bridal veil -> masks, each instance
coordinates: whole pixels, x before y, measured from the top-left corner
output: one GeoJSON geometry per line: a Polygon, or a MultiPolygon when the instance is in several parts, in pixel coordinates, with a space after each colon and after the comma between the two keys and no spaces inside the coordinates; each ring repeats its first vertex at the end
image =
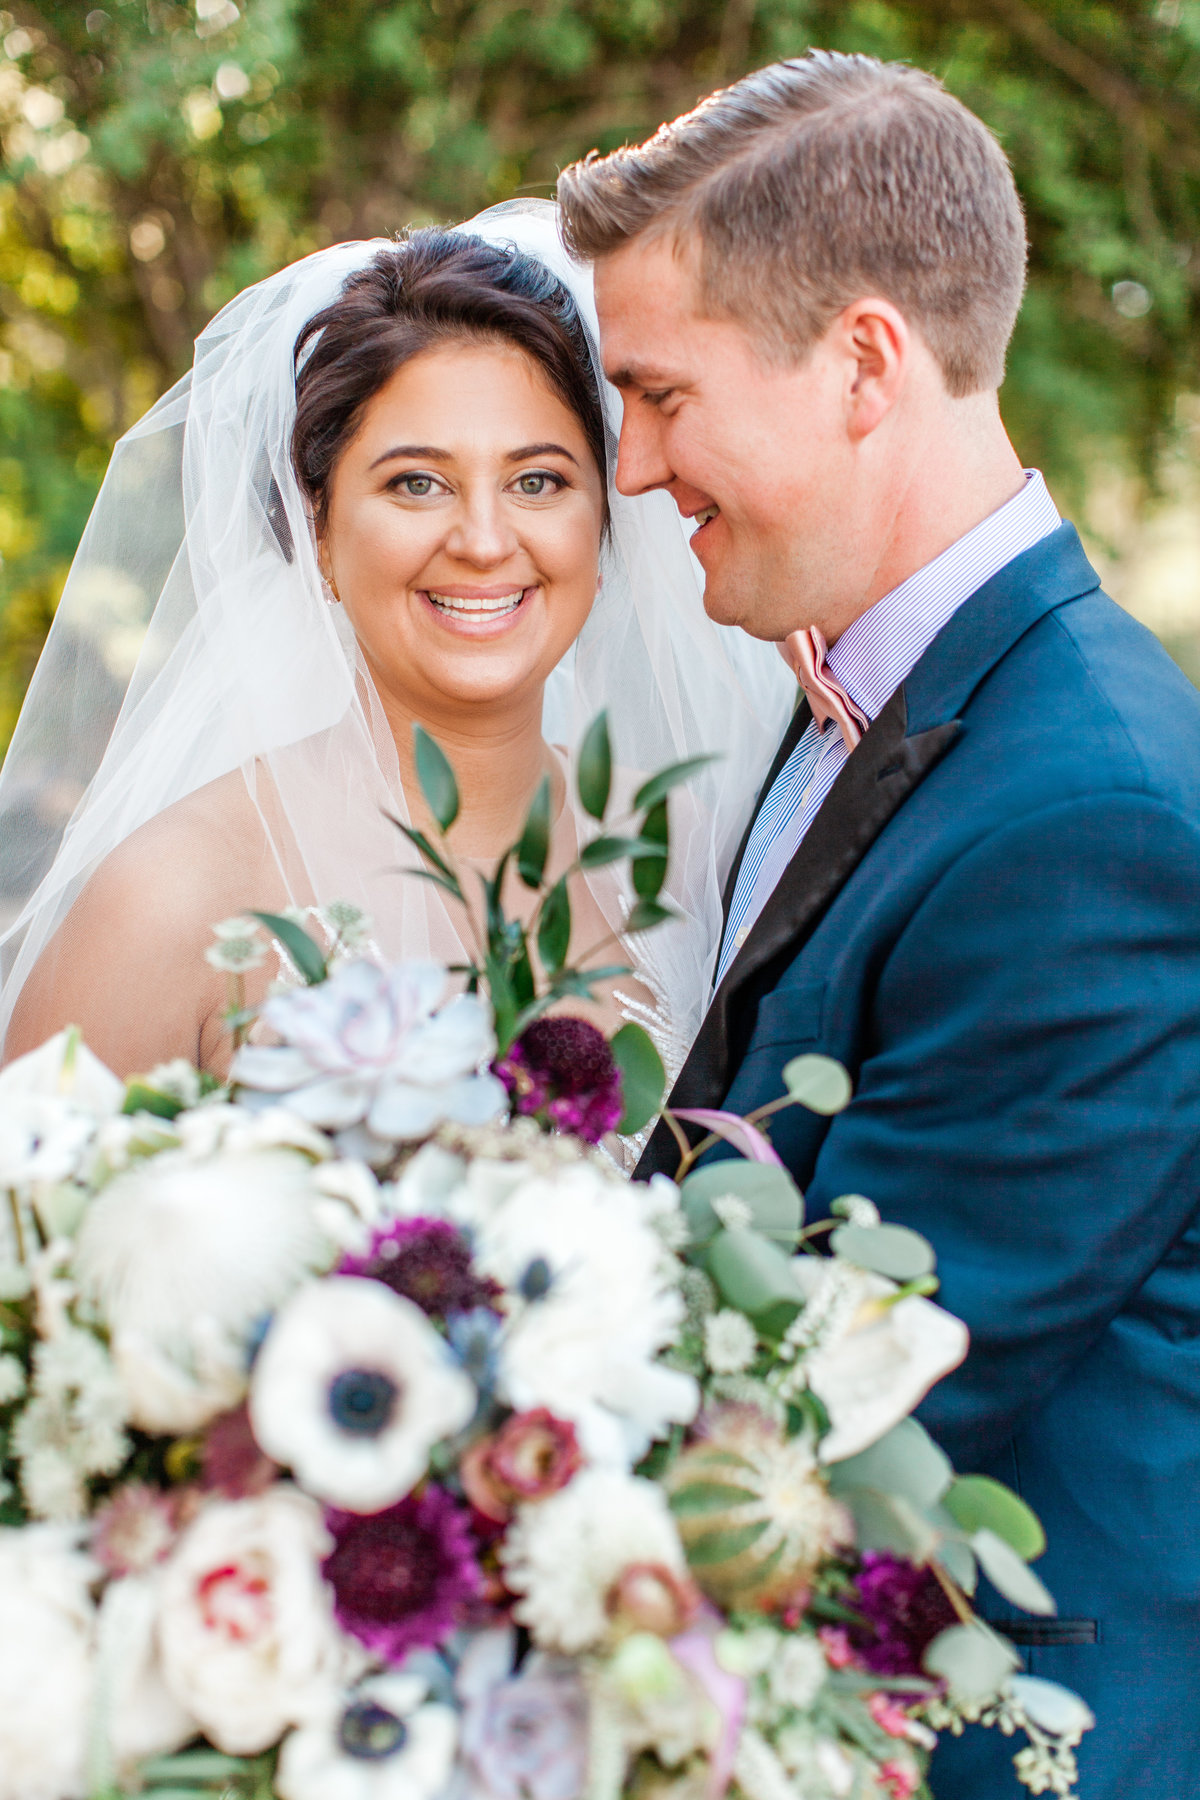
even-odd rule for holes
{"type": "MultiPolygon", "coordinates": [[[[394,744],[343,612],[323,592],[308,511],[288,459],[295,400],[292,348],[303,324],[335,298],[345,278],[386,245],[384,240],[326,248],[244,292],[225,307],[198,338],[193,367],[119,443],[85,531],[0,777],[0,902],[8,916],[0,947],[0,1035],[23,983],[100,861],[141,825],[205,784],[239,770],[257,807],[288,892],[298,905],[346,897],[373,915],[376,941],[387,955],[457,957],[457,924],[434,887],[398,873],[413,861],[387,815],[407,816],[394,744]]],[[[758,784],[785,726],[795,687],[773,649],[708,621],[685,527],[665,493],[629,501],[611,490],[613,533],[603,559],[601,592],[581,637],[547,684],[546,739],[574,749],[592,716],[607,707],[616,763],[637,773],[708,751],[719,756],[672,806],[672,853],[666,894],[683,916],[645,944],[652,986],[669,1003],[676,1032],[689,1040],[702,1013],[720,928],[720,887],[758,784]]],[[[550,202],[511,202],[461,228],[539,257],[569,287],[596,342],[590,274],[566,256],[550,202]]],[[[595,888],[610,924],[620,927],[620,897],[612,882],[595,888]]],[[[614,451],[621,401],[602,381],[608,433],[614,451]]]]}

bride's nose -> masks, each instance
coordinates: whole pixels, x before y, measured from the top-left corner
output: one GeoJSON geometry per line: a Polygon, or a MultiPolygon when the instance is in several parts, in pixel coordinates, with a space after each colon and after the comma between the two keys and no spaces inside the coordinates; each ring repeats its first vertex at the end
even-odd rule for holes
{"type": "Polygon", "coordinates": [[[495,567],[511,556],[519,547],[518,537],[500,495],[494,492],[477,491],[463,497],[446,539],[446,549],[452,555],[476,567],[483,568],[495,567]]]}

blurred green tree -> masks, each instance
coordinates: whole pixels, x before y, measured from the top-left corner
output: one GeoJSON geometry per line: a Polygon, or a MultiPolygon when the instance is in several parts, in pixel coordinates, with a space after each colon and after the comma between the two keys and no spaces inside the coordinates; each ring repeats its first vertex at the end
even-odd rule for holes
{"type": "Polygon", "coordinates": [[[1075,495],[1097,456],[1119,459],[1150,478],[1174,427],[1176,397],[1195,386],[1200,265],[1200,0],[921,0],[491,0],[133,0],[10,0],[0,17],[0,629],[0,745],[5,741],[113,439],[188,365],[193,336],[224,301],[247,283],[321,244],[432,219],[458,219],[513,193],[551,194],[558,167],[578,154],[643,136],[705,92],[764,62],[819,44],[911,60],[935,71],[1000,134],[1027,202],[1032,243],[1030,289],[1013,350],[1004,406],[1020,449],[1075,495]]]}

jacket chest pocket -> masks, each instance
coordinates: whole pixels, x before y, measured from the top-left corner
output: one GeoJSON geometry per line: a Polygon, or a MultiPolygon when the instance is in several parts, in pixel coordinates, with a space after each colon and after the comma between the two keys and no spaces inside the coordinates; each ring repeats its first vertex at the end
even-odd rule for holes
{"type": "Polygon", "coordinates": [[[753,1051],[800,1045],[817,1041],[821,1037],[827,982],[820,981],[783,986],[765,995],[759,1005],[757,1021],[751,1042],[753,1051]]]}

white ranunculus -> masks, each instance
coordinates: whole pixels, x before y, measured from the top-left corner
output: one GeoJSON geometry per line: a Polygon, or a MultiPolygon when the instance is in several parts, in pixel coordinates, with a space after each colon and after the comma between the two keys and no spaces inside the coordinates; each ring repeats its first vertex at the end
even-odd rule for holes
{"type": "Polygon", "coordinates": [[[94,1677],[95,1610],[88,1590],[98,1571],[78,1547],[78,1531],[65,1527],[43,1525],[0,1530],[0,1800],[81,1800],[87,1789],[85,1766],[94,1677]]]}
{"type": "Polygon", "coordinates": [[[282,1040],[278,1045],[247,1045],[237,1053],[230,1073],[245,1088],[287,1096],[289,1108],[318,1127],[339,1131],[362,1125],[380,1142],[414,1141],[428,1135],[443,1119],[479,1124],[507,1109],[507,1093],[494,1075],[479,1072],[496,1051],[490,1013],[481,997],[461,994],[446,1001],[447,972],[436,964],[408,961],[386,968],[362,959],[345,965],[323,983],[275,995],[263,1006],[261,1018],[282,1040]]]}
{"type": "Polygon", "coordinates": [[[368,1678],[350,1693],[333,1696],[287,1737],[282,1748],[274,1787],[283,1800],[435,1800],[447,1790],[453,1767],[458,1734],[457,1718],[451,1706],[428,1701],[426,1681],[411,1673],[387,1673],[368,1678]]]}
{"type": "Polygon", "coordinates": [[[77,1238],[75,1268],[81,1292],[98,1310],[111,1335],[113,1357],[127,1389],[131,1421],[155,1433],[192,1431],[241,1400],[247,1384],[247,1345],[256,1326],[312,1272],[327,1266],[333,1248],[319,1218],[321,1201],[308,1157],[289,1150],[225,1151],[197,1161],[180,1148],[147,1158],[114,1177],[89,1207],[77,1238]]]}
{"type": "Polygon", "coordinates": [[[333,1616],[331,1591],[321,1577],[320,1563],[333,1547],[317,1503],[288,1484],[278,1484],[257,1498],[209,1503],[185,1531],[161,1572],[159,1638],[163,1675],[173,1697],[193,1716],[217,1749],[232,1755],[253,1755],[271,1746],[288,1726],[300,1722],[327,1691],[353,1679],[361,1667],[361,1649],[339,1632],[333,1616]]]}
{"type": "Polygon", "coordinates": [[[841,1260],[800,1257],[792,1262],[799,1283],[807,1295],[806,1310],[822,1307],[828,1291],[839,1288],[837,1304],[831,1311],[832,1326],[804,1358],[809,1384],[830,1415],[831,1430],[821,1442],[819,1454],[823,1463],[837,1462],[861,1452],[910,1414],[935,1382],[963,1362],[969,1343],[968,1328],[958,1319],[925,1299],[913,1295],[892,1304],[882,1304],[898,1291],[894,1281],[857,1269],[841,1260]]]}
{"type": "Polygon", "coordinates": [[[303,1486],[327,1503],[359,1513],[375,1512],[403,1498],[425,1474],[432,1446],[467,1425],[476,1407],[474,1385],[451,1360],[443,1341],[418,1307],[377,1281],[338,1275],[303,1288],[277,1315],[255,1362],[249,1410],[255,1435],[266,1455],[292,1469],[303,1486]]]}
{"type": "Polygon", "coordinates": [[[560,1492],[520,1509],[500,1552],[508,1587],[520,1595],[513,1617],[528,1627],[539,1647],[573,1656],[602,1643],[612,1630],[607,1599],[625,1570],[635,1565],[659,1565],[678,1577],[687,1574],[684,1554],[664,1491],[653,1482],[612,1469],[584,1469],[560,1492]]]}
{"type": "Polygon", "coordinates": [[[651,1441],[694,1416],[700,1395],[693,1378],[658,1362],[658,1355],[675,1341],[685,1310],[676,1282],[677,1268],[647,1214],[646,1190],[581,1159],[551,1176],[527,1176],[476,1225],[475,1267],[499,1280],[514,1298],[500,1346],[500,1393],[517,1410],[543,1406],[576,1425],[585,1452],[592,1461],[629,1465],[642,1458],[651,1441]]]}

